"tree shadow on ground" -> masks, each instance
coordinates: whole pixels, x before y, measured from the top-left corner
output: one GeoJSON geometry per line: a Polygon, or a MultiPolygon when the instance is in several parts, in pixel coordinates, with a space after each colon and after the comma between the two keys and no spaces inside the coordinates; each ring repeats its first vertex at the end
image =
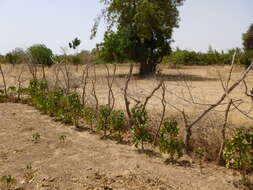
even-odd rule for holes
{"type": "MultiPolygon", "coordinates": [[[[216,81],[219,79],[215,78],[205,77],[199,75],[185,74],[167,74],[155,75],[151,75],[146,77],[142,77],[137,74],[133,74],[133,78],[137,80],[139,79],[154,80],[154,79],[161,80],[161,79],[165,81],[216,81]]],[[[117,78],[125,78],[129,75],[127,74],[119,74],[114,76],[117,78]]]]}
{"type": "Polygon", "coordinates": [[[156,152],[153,150],[146,149],[142,150],[141,149],[138,149],[134,151],[137,152],[139,154],[145,154],[150,157],[161,157],[161,154],[157,152],[156,152]]]}
{"type": "Polygon", "coordinates": [[[192,165],[190,161],[186,160],[175,160],[167,159],[163,162],[167,165],[171,164],[183,167],[192,167],[192,165]]]}

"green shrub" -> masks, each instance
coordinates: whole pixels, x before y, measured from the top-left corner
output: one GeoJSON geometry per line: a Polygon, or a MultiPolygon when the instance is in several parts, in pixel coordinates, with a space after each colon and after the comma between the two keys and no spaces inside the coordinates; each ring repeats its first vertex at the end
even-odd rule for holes
{"type": "Polygon", "coordinates": [[[51,90],[48,94],[47,109],[47,113],[51,116],[60,117],[62,115],[63,111],[63,110],[62,106],[61,101],[64,97],[64,91],[60,88],[55,88],[51,90]]]}
{"type": "Polygon", "coordinates": [[[132,141],[136,148],[138,148],[138,147],[141,142],[141,147],[143,151],[144,149],[144,143],[147,142],[151,142],[152,139],[150,134],[147,129],[148,127],[148,120],[149,120],[147,111],[145,110],[143,105],[138,105],[137,103],[131,110],[131,116],[130,121],[132,125],[132,141]]]}
{"type": "Polygon", "coordinates": [[[35,45],[31,46],[28,50],[29,55],[30,53],[32,63],[35,64],[39,64],[47,66],[51,66],[54,62],[53,61],[53,54],[52,50],[46,47],[45,45],[39,44],[40,45],[35,45]]]}
{"type": "Polygon", "coordinates": [[[13,176],[9,175],[7,176],[3,176],[0,178],[0,182],[5,185],[5,186],[7,190],[11,189],[12,185],[16,184],[17,181],[13,176]]]}
{"type": "Polygon", "coordinates": [[[82,115],[83,114],[84,119],[90,126],[92,131],[93,131],[93,127],[97,117],[96,111],[92,108],[88,107],[84,107],[83,111],[82,115]]]}
{"type": "Polygon", "coordinates": [[[165,120],[162,126],[160,134],[160,140],[159,147],[161,152],[164,153],[168,154],[170,155],[170,159],[172,162],[175,158],[175,155],[177,159],[178,159],[183,156],[183,151],[184,145],[183,141],[179,139],[179,129],[177,126],[177,121],[173,119],[174,120],[167,120],[169,119],[165,120]]]}
{"type": "Polygon", "coordinates": [[[106,137],[108,129],[109,129],[109,118],[112,110],[111,109],[108,105],[103,105],[99,107],[98,119],[97,128],[98,130],[102,130],[104,133],[104,137],[106,137]]]}
{"type": "Polygon", "coordinates": [[[124,132],[125,126],[125,121],[126,119],[123,111],[117,110],[118,111],[114,110],[115,111],[112,111],[109,117],[110,129],[111,131],[114,135],[119,141],[122,141],[123,138],[122,133],[124,132]]]}
{"type": "Polygon", "coordinates": [[[243,181],[246,181],[247,170],[253,169],[253,128],[247,129],[241,128],[237,128],[235,133],[232,137],[232,138],[226,141],[225,145],[224,154],[224,158],[226,162],[226,166],[234,168],[239,170],[242,176],[243,181]]]}
{"type": "Polygon", "coordinates": [[[248,67],[251,63],[253,60],[253,50],[249,50],[251,51],[248,51],[240,55],[240,65],[241,63],[244,67],[248,67]]]}
{"type": "MultiPolygon", "coordinates": [[[[78,93],[74,92],[67,94],[68,107],[67,105],[67,113],[72,116],[70,116],[71,120],[74,121],[74,125],[77,126],[78,126],[78,122],[81,116],[82,111],[83,107],[83,106],[80,101],[80,97],[79,97],[78,93]]],[[[69,116],[68,117],[69,119],[69,116]]]]}
{"type": "Polygon", "coordinates": [[[25,57],[26,56],[24,51],[22,51],[24,50],[20,48],[16,48],[16,49],[6,54],[5,57],[4,62],[7,62],[13,64],[13,65],[22,63],[24,61],[25,57]]]}

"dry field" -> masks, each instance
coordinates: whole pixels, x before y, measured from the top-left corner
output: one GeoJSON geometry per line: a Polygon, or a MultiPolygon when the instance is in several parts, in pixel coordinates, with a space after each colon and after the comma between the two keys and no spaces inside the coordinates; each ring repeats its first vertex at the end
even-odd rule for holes
{"type": "Polygon", "coordinates": [[[138,153],[135,148],[128,145],[121,145],[109,140],[101,140],[98,135],[90,134],[87,132],[77,132],[73,126],[68,126],[52,121],[52,118],[42,114],[33,108],[26,105],[8,103],[0,104],[0,176],[7,175],[11,175],[17,179],[17,184],[14,185],[14,189],[37,190],[107,190],[111,189],[118,190],[206,190],[231,190],[236,189],[233,184],[233,180],[239,178],[238,174],[230,170],[210,164],[205,164],[203,170],[203,174],[200,173],[198,163],[188,163],[190,159],[186,158],[181,159],[182,166],[178,165],[167,165],[163,163],[166,158],[159,155],[150,156],[138,153]],[[32,135],[39,132],[40,138],[37,143],[33,143],[32,135]],[[67,135],[64,142],[58,140],[61,135],[67,135]],[[26,169],[27,165],[31,165],[31,169],[26,169]],[[185,159],[188,161],[183,164],[185,159]]]}
{"type": "MultiPolygon", "coordinates": [[[[28,106],[16,104],[0,104],[0,176],[10,174],[18,179],[19,186],[28,189],[110,189],[176,189],[180,190],[197,189],[234,189],[232,182],[235,177],[232,171],[209,164],[205,165],[204,174],[200,174],[197,164],[193,163],[189,166],[176,166],[166,165],[162,162],[165,158],[158,155],[150,157],[144,154],[138,154],[133,147],[126,145],[119,145],[111,141],[101,141],[98,136],[92,135],[87,132],[81,133],[76,131],[71,127],[54,122],[48,117],[28,106]],[[26,166],[30,162],[34,171],[33,179],[29,183],[25,183],[26,166]],[[35,144],[31,141],[32,135],[37,132],[41,135],[40,143],[35,144]],[[63,134],[67,136],[65,143],[59,142],[59,137],[63,134]]],[[[224,92],[220,80],[226,81],[229,71],[229,66],[185,66],[176,69],[163,66],[159,68],[166,85],[166,117],[176,117],[182,127],[182,118],[178,111],[172,107],[186,111],[189,120],[193,120],[204,110],[219,99],[224,92]]],[[[204,117],[193,129],[193,143],[201,143],[210,148],[210,156],[217,153],[220,140],[220,128],[223,123],[225,105],[221,105],[204,117]]],[[[58,81],[58,85],[66,86],[67,81],[65,71],[68,71],[71,90],[75,90],[82,94],[82,80],[83,68],[74,66],[61,67],[58,75],[60,80],[56,80],[57,65],[46,69],[46,77],[52,87],[58,81]]],[[[141,79],[134,75],[130,83],[128,93],[132,105],[137,100],[142,102],[159,83],[158,79],[152,78],[141,79]]],[[[19,77],[22,86],[27,86],[32,76],[26,65],[18,65],[14,67],[7,65],[3,65],[7,86],[17,86],[19,77]]],[[[118,65],[113,86],[113,90],[115,97],[115,108],[125,110],[123,95],[123,89],[129,69],[129,65],[118,65]]],[[[108,103],[108,97],[107,74],[105,66],[99,65],[95,67],[96,79],[95,87],[100,105],[108,103]]],[[[155,127],[161,116],[162,105],[161,103],[162,91],[158,90],[150,100],[147,107],[155,127]]],[[[244,85],[240,84],[229,97],[240,101],[239,108],[249,115],[252,115],[252,101],[244,93],[244,85]]],[[[233,108],[229,115],[229,127],[250,126],[252,120],[233,108]]],[[[88,83],[86,93],[88,104],[94,105],[94,99],[91,94],[91,81],[95,78],[93,66],[89,70],[88,83]]],[[[236,67],[232,73],[230,84],[238,80],[243,69],[236,67]]],[[[253,82],[253,76],[251,71],[246,81],[251,89],[253,82]]],[[[38,78],[42,77],[41,67],[38,73],[38,78]]],[[[113,66],[109,66],[110,73],[113,74],[113,66]]],[[[138,68],[134,67],[134,73],[138,73],[138,68]]],[[[0,89],[4,85],[0,79],[0,89]]]]}

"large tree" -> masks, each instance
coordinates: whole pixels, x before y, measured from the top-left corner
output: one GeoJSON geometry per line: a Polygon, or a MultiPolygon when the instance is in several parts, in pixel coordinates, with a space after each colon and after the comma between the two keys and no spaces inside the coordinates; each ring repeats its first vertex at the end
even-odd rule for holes
{"type": "MultiPolygon", "coordinates": [[[[108,23],[108,27],[105,33],[103,42],[97,45],[101,56],[106,62],[129,60],[140,63],[140,75],[148,75],[155,72],[157,64],[161,62],[164,56],[171,54],[171,47],[173,28],[178,27],[179,15],[178,8],[185,0],[101,0],[105,7],[100,18],[104,17],[108,23]]],[[[93,29],[94,35],[96,34],[98,22],[96,22],[93,29]]]]}
{"type": "Polygon", "coordinates": [[[243,42],[244,50],[247,51],[253,50],[253,24],[251,24],[247,32],[243,34],[243,42]]]}

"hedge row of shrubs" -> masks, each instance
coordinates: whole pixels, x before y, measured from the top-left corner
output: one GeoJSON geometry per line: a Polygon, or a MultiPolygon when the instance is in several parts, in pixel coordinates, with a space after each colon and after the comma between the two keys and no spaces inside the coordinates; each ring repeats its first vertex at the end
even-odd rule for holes
{"type": "MultiPolygon", "coordinates": [[[[125,135],[131,133],[131,142],[138,148],[144,149],[144,145],[148,143],[154,144],[154,135],[149,131],[150,127],[150,118],[148,113],[142,104],[136,104],[131,110],[131,116],[128,120],[123,111],[113,109],[107,105],[100,105],[97,109],[81,104],[80,98],[78,93],[74,92],[65,93],[63,89],[59,88],[50,89],[46,80],[31,80],[29,86],[25,88],[16,89],[16,87],[10,87],[5,91],[0,89],[0,102],[4,102],[8,99],[16,99],[21,100],[21,95],[26,100],[25,102],[32,105],[38,109],[52,117],[57,121],[61,121],[65,123],[72,124],[79,128],[82,121],[86,123],[93,132],[97,131],[98,133],[102,132],[103,137],[112,137],[121,143],[124,139],[125,135]]],[[[237,168],[241,173],[244,181],[247,181],[247,174],[250,169],[253,169],[253,156],[252,152],[253,148],[253,128],[247,129],[241,128],[236,130],[235,134],[225,142],[224,157],[227,167],[237,168]]],[[[169,160],[174,161],[183,156],[185,146],[183,142],[179,137],[179,130],[177,121],[173,119],[165,119],[162,124],[161,128],[159,132],[158,141],[159,148],[161,153],[169,154],[169,160]]],[[[203,159],[205,153],[204,149],[200,147],[196,152],[197,156],[203,159]]]]}
{"type": "Polygon", "coordinates": [[[239,64],[244,65],[245,67],[249,65],[253,58],[253,50],[246,52],[241,51],[243,50],[237,49],[230,50],[226,53],[222,52],[221,53],[215,50],[210,49],[207,53],[195,52],[196,51],[181,50],[177,49],[177,50],[173,52],[170,56],[164,58],[163,62],[164,64],[183,65],[216,65],[231,64],[234,52],[237,51],[237,58],[236,63],[239,64]]]}
{"type": "Polygon", "coordinates": [[[90,51],[83,51],[77,54],[71,55],[54,55],[51,49],[47,48],[45,45],[39,44],[38,45],[34,45],[29,48],[26,50],[20,49],[22,48],[17,48],[14,50],[8,53],[4,56],[0,54],[0,62],[3,63],[10,63],[14,65],[22,63],[26,63],[28,61],[35,64],[42,64],[47,66],[51,66],[52,65],[56,62],[60,62],[63,60],[76,65],[85,63],[96,60],[94,54],[89,52],[90,51]]]}
{"type": "MultiPolygon", "coordinates": [[[[76,65],[81,64],[88,63],[92,62],[97,64],[104,63],[99,57],[98,52],[94,50],[91,52],[87,51],[83,51],[77,54],[73,55],[53,55],[52,51],[44,45],[34,45],[25,51],[19,48],[16,49],[8,53],[4,56],[0,56],[0,62],[5,62],[13,64],[13,65],[25,62],[29,59],[36,64],[42,64],[50,66],[55,62],[61,62],[62,59],[76,65]]],[[[164,58],[163,61],[164,64],[183,65],[216,65],[229,64],[231,63],[234,52],[237,51],[237,58],[236,63],[239,64],[244,65],[245,67],[249,65],[253,58],[253,50],[245,52],[240,49],[232,49],[225,53],[222,51],[221,53],[209,47],[209,51],[206,53],[197,52],[193,51],[183,50],[178,49],[172,52],[171,55],[164,58]]]]}
{"type": "MultiPolygon", "coordinates": [[[[27,95],[30,104],[45,113],[53,117],[57,121],[61,121],[69,124],[73,124],[77,127],[80,127],[80,122],[84,121],[85,123],[89,125],[91,131],[103,132],[103,137],[112,137],[120,142],[123,140],[126,133],[131,132],[131,141],[137,148],[140,147],[144,151],[144,143],[153,143],[153,135],[149,131],[150,125],[149,127],[150,120],[148,114],[143,105],[137,103],[131,110],[131,117],[128,123],[124,111],[112,109],[109,105],[100,105],[97,110],[95,108],[87,106],[81,104],[79,95],[75,92],[65,93],[63,89],[59,88],[49,89],[48,85],[46,80],[31,80],[28,87],[21,90],[22,94],[27,95]]],[[[170,154],[170,159],[180,158],[183,154],[184,145],[183,141],[178,138],[179,134],[179,129],[176,121],[167,119],[164,122],[161,129],[159,145],[161,152],[170,154]]]]}

